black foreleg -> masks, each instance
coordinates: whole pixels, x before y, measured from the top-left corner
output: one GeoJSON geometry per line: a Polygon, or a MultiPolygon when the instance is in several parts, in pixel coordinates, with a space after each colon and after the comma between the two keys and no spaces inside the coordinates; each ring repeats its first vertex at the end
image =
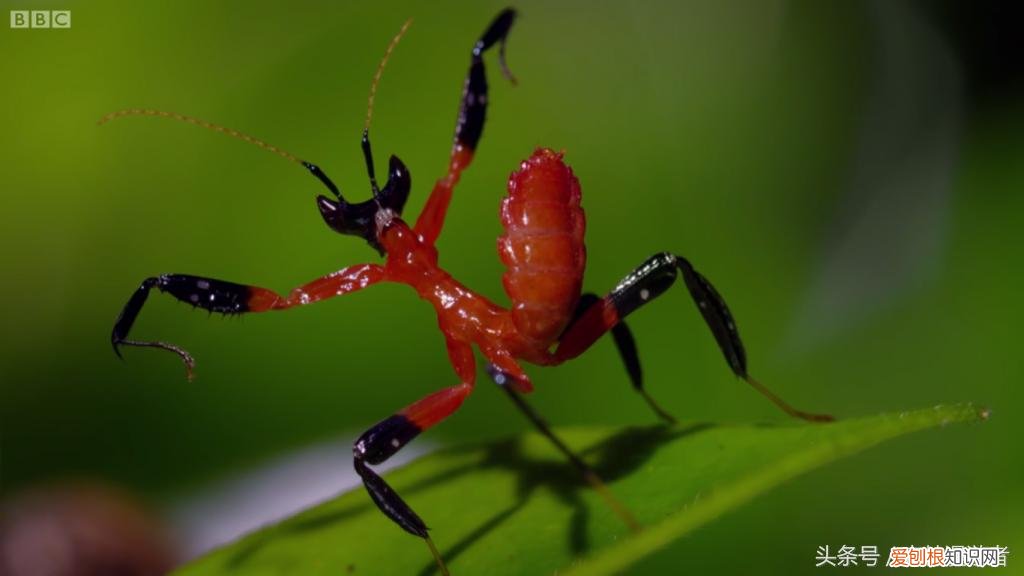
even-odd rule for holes
{"type": "Polygon", "coordinates": [[[194,366],[193,357],[183,348],[166,342],[130,340],[127,336],[153,288],[170,295],[178,300],[209,311],[229,315],[285,309],[309,304],[328,298],[340,296],[366,287],[382,280],[384,276],[382,267],[370,263],[348,267],[295,288],[286,296],[282,296],[269,289],[226,281],[184,274],[166,274],[145,279],[131,296],[116,320],[111,335],[111,340],[115,353],[121,357],[120,346],[154,347],[172,352],[179,356],[186,366],[187,376],[191,379],[194,366]]]}

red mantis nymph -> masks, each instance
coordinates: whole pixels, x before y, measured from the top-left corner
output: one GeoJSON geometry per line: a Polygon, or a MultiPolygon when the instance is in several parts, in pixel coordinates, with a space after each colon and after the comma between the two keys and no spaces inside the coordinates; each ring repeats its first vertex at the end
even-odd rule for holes
{"type": "Polygon", "coordinates": [[[176,353],[184,362],[191,378],[194,361],[186,350],[170,343],[128,339],[129,331],[153,288],[200,308],[228,315],[282,310],[348,294],[384,281],[405,284],[434,307],[458,383],[433,393],[409,405],[370,428],[354,444],[354,466],[373,501],[385,515],[409,533],[425,540],[443,573],[448,573],[421,517],[369,466],[381,464],[422,433],[454,413],[474,389],[477,372],[473,346],[488,360],[488,373],[551,441],[562,451],[632,530],[640,527],[626,508],[613,497],[595,473],[557,438],[520,395],[534,389],[520,362],[544,366],[557,365],[579,356],[607,332],[611,332],[634,387],[663,421],[675,422],[644,389],[635,341],[623,319],[668,290],[680,275],[731,369],[791,416],[819,422],[832,420],[830,416],[797,411],[751,377],[735,321],[720,294],[685,258],[668,252],[656,254],[635,269],[604,297],[581,292],[586,256],[580,183],[559,152],[540,147],[511,174],[500,213],[505,232],[498,240],[498,254],[507,268],[502,281],[512,307],[505,309],[459,282],[440,267],[435,243],[442,230],[451,197],[463,171],[472,163],[484,126],[488,95],[483,54],[497,44],[502,72],[512,81],[503,50],[516,13],[508,8],[500,13],[472,47],[470,66],[462,94],[449,163],[445,175],[437,181],[414,226],[401,217],[411,186],[410,172],[397,156],[390,156],[385,186],[377,186],[368,129],[375,90],[386,60],[408,26],[408,22],[391,42],[374,80],[361,144],[373,198],[357,203],[346,202],[338,188],[319,167],[251,136],[187,116],[151,110],[131,109],[108,114],[100,123],[122,116],[145,115],[175,118],[240,138],[302,165],[331,192],[315,200],[325,224],[339,233],[358,236],[385,257],[385,262],[349,266],[281,294],[265,288],[185,274],[164,274],[145,279],[130,298],[114,324],[111,341],[119,356],[121,346],[157,347],[176,353]]]}

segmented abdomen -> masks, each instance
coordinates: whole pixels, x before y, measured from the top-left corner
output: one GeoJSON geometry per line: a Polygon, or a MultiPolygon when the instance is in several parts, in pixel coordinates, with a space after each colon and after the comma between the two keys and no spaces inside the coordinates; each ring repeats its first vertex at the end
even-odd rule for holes
{"type": "Polygon", "coordinates": [[[546,348],[558,338],[570,319],[579,298],[586,257],[584,241],[585,216],[580,204],[580,186],[572,171],[562,160],[562,154],[540,147],[509,177],[508,194],[502,202],[501,218],[505,233],[498,240],[499,256],[508,269],[503,276],[504,289],[513,303],[512,318],[519,333],[535,344],[546,348]]]}

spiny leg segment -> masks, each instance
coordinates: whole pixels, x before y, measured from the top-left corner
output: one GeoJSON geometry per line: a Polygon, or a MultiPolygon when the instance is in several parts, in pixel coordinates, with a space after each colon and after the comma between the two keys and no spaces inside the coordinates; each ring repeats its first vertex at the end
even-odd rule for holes
{"type": "Polygon", "coordinates": [[[672,419],[643,391],[638,358],[631,334],[626,330],[616,334],[615,330],[630,313],[664,293],[676,280],[680,271],[687,288],[734,374],[743,379],[790,416],[813,422],[828,422],[835,419],[830,415],[811,413],[797,410],[748,374],[745,351],[734,320],[724,300],[706,278],[694,269],[690,262],[682,257],[662,252],[650,258],[619,283],[605,298],[593,302],[564,333],[551,361],[556,364],[577,357],[606,332],[611,330],[626,364],[635,388],[641,392],[659,415],[668,420],[672,419]]]}
{"type": "Polygon", "coordinates": [[[183,274],[165,274],[145,279],[128,300],[114,324],[111,340],[115,353],[121,357],[120,346],[155,347],[175,353],[183,360],[189,381],[193,378],[194,360],[186,350],[176,345],[158,341],[142,341],[128,339],[128,335],[150,292],[154,287],[178,300],[209,311],[229,315],[280,310],[307,304],[357,291],[384,279],[384,268],[370,263],[348,267],[293,289],[288,296],[281,296],[269,289],[209,278],[183,274]]]}

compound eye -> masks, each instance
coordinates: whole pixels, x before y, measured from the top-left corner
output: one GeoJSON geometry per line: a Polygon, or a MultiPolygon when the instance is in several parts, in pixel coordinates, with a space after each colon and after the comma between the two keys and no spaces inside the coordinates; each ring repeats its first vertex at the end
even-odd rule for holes
{"type": "Polygon", "coordinates": [[[389,160],[389,174],[387,182],[377,196],[377,200],[382,207],[390,209],[400,215],[408,198],[411,188],[411,175],[404,163],[396,156],[392,155],[389,160]]]}
{"type": "Polygon", "coordinates": [[[339,203],[331,200],[320,194],[317,198],[317,205],[323,218],[328,225],[339,232],[341,212],[339,203]]]}

